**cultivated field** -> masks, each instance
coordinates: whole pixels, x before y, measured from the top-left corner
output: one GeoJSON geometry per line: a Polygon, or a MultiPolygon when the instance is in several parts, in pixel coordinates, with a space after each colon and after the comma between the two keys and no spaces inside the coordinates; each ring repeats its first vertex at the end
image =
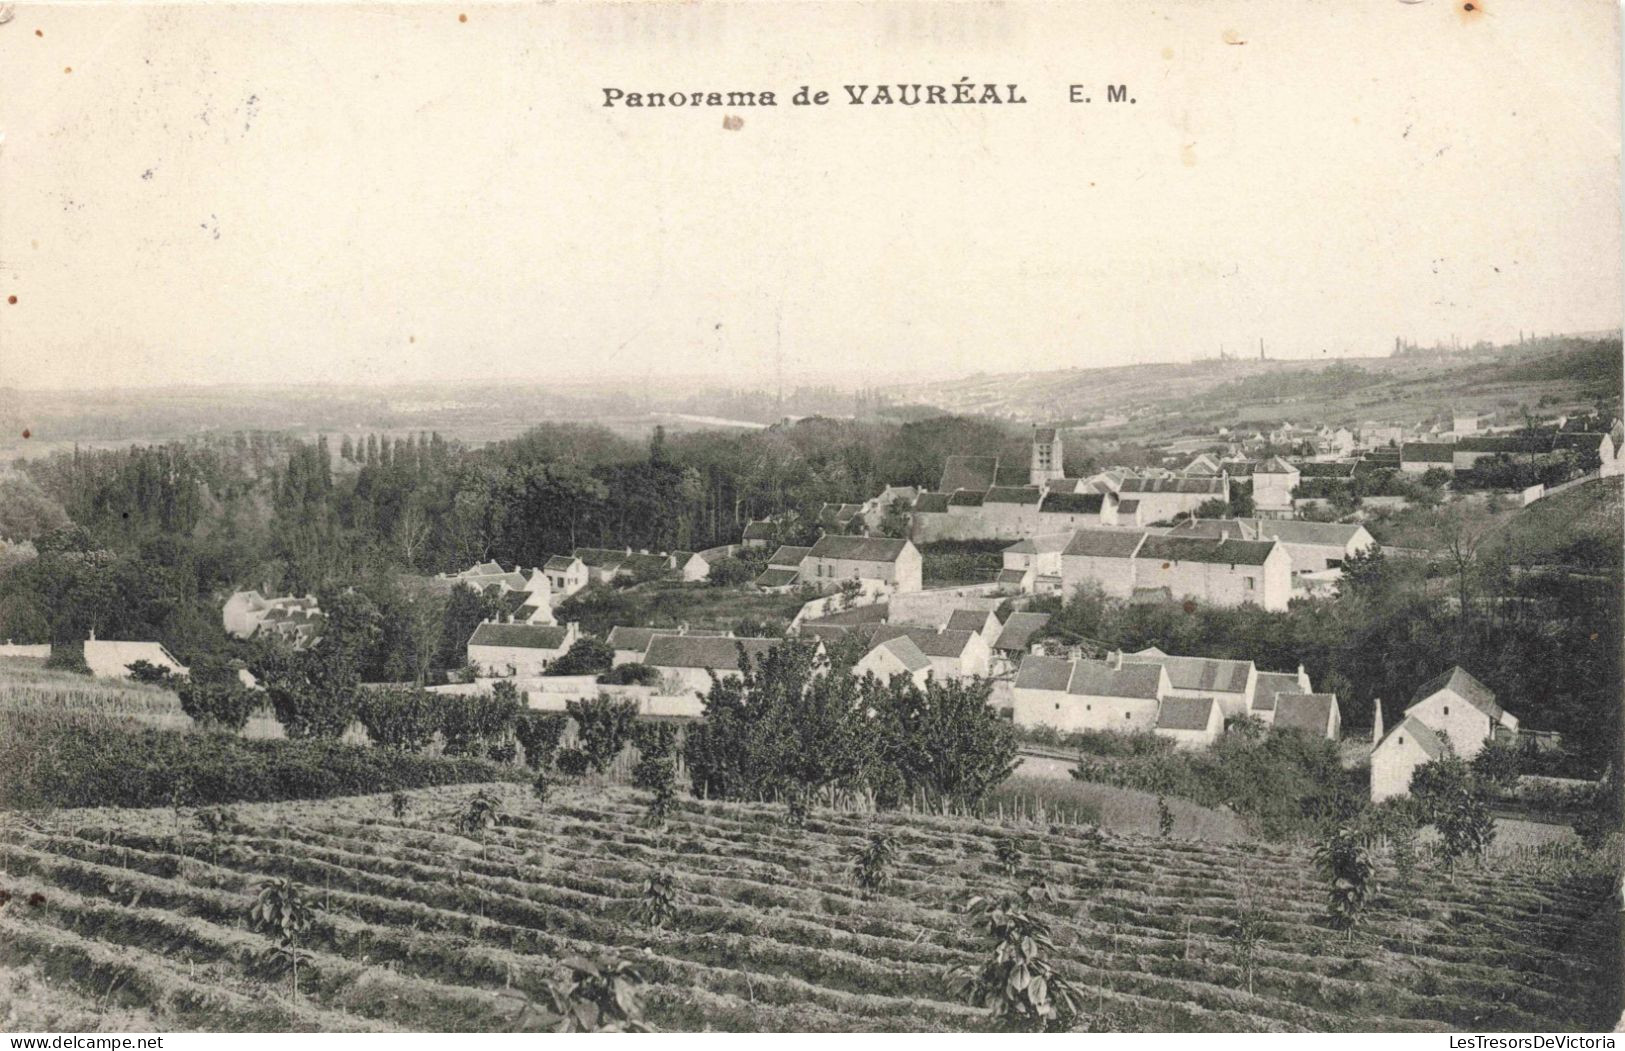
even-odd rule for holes
{"type": "Polygon", "coordinates": [[[1488,871],[1419,871],[1412,887],[1386,886],[1351,939],[1324,925],[1324,888],[1304,849],[1119,835],[1093,839],[1086,829],[815,812],[803,831],[787,827],[782,808],[684,801],[664,832],[640,825],[645,798],[626,789],[558,789],[544,809],[517,788],[506,789],[504,821],[482,843],[454,832],[474,787],[420,790],[399,819],[386,796],[236,807],[237,830],[207,836],[187,812],[92,810],[62,813],[27,824],[15,815],[0,838],[1,885],[12,897],[0,911],[0,1019],[19,1008],[5,998],[51,999],[76,1020],[105,1011],[103,1027],[150,1015],[159,1026],[210,1029],[365,1029],[502,1030],[536,1025],[528,1006],[569,955],[610,953],[637,966],[648,1020],[661,1029],[959,1030],[980,1028],[983,1016],[949,997],[943,969],[977,959],[979,937],[956,907],[972,893],[1013,886],[994,854],[1001,837],[1016,836],[1025,868],[1060,894],[1051,910],[1058,969],[1079,984],[1091,1026],[1136,1030],[1593,1030],[1614,1024],[1616,909],[1609,880],[1519,869],[1503,859],[1488,871]],[[262,962],[271,942],[243,922],[256,887],[273,875],[299,880],[317,908],[298,996],[262,962]],[[866,901],[850,880],[850,854],[878,824],[898,841],[893,884],[866,901]],[[633,918],[651,873],[672,874],[678,898],[670,926],[654,930],[633,918]],[[1246,893],[1265,914],[1250,994],[1231,934],[1246,893]]]}

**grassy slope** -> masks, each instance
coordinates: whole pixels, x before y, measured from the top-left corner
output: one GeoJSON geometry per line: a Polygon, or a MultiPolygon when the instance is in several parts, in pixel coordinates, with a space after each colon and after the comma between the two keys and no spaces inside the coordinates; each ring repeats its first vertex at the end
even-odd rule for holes
{"type": "Polygon", "coordinates": [[[992,852],[999,838],[1016,838],[1028,876],[1046,880],[1064,900],[1051,911],[1058,967],[1077,984],[1096,1024],[1131,1030],[1583,1030],[1613,1023],[1615,923],[1608,879],[1518,871],[1420,872],[1411,886],[1382,893],[1351,940],[1323,925],[1324,888],[1303,849],[1111,835],[1095,844],[1080,830],[816,812],[802,832],[785,827],[781,808],[688,802],[664,832],[639,826],[642,798],[625,790],[562,789],[544,810],[517,790],[504,801],[509,816],[483,846],[453,832],[470,789],[417,791],[410,813],[397,822],[385,797],[238,807],[245,828],[212,842],[193,831],[179,858],[169,811],[79,811],[46,828],[13,827],[0,841],[9,889],[45,900],[0,912],[0,966],[45,968],[82,998],[116,983],[131,1010],[162,998],[188,1028],[364,1028],[499,1030],[540,1024],[524,1011],[565,955],[605,950],[634,963],[648,982],[642,995],[652,1022],[665,1029],[956,1030],[980,1027],[982,1018],[946,995],[943,968],[977,959],[979,940],[954,907],[971,893],[1010,886],[992,852]],[[266,975],[258,961],[268,942],[238,924],[256,886],[269,874],[299,879],[319,906],[297,1008],[287,1008],[287,978],[266,975]],[[893,885],[865,901],[849,882],[850,854],[878,823],[898,841],[893,885]],[[1226,935],[1247,892],[1267,913],[1250,994],[1226,935]],[[651,930],[632,919],[645,879],[658,868],[674,875],[679,900],[671,925],[651,930]]]}
{"type": "MultiPolygon", "coordinates": [[[[1558,562],[1578,543],[1592,542],[1612,550],[1620,548],[1625,527],[1625,476],[1592,480],[1536,502],[1509,516],[1485,539],[1482,550],[1487,553],[1504,551],[1520,564],[1537,565],[1558,562]]],[[[1620,564],[1617,551],[1612,564],[1620,564]]]]}

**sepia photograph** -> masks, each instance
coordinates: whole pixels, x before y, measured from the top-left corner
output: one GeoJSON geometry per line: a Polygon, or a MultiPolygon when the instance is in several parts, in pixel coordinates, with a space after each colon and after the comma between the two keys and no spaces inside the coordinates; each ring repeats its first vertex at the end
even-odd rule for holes
{"type": "Polygon", "coordinates": [[[1184,1048],[1217,1034],[1389,1034],[1427,1048],[1608,1049],[1625,1026],[1625,392],[1619,0],[608,0],[52,2],[0,3],[0,1029],[8,1048],[233,1051],[299,1031],[331,1048],[455,1032],[491,1047],[501,1034],[690,1033],[1083,1034],[1121,1046],[1146,1032],[1184,1048]]]}

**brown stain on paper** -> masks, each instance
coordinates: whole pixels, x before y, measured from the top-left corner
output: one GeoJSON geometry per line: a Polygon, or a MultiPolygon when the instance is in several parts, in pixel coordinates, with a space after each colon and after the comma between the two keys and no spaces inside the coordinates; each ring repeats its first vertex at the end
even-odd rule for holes
{"type": "Polygon", "coordinates": [[[724,117],[722,126],[725,130],[736,131],[741,129],[744,123],[742,117],[735,115],[729,115],[724,117]]]}

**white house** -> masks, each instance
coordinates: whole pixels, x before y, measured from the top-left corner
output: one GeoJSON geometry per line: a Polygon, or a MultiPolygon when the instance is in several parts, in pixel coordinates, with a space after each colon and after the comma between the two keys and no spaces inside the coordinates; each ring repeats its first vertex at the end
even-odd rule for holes
{"type": "Polygon", "coordinates": [[[1048,623],[1051,614],[1019,611],[1011,613],[1004,623],[999,636],[991,645],[995,654],[1014,659],[1030,652],[1035,639],[1048,623]]]}
{"type": "Polygon", "coordinates": [[[753,582],[756,586],[765,590],[776,591],[786,590],[795,586],[800,582],[800,565],[810,552],[812,548],[800,546],[780,545],[770,557],[764,570],[753,582]]]}
{"type": "Polygon", "coordinates": [[[534,624],[487,621],[478,625],[467,643],[467,660],[490,677],[534,677],[542,675],[550,664],[569,650],[579,636],[578,625],[534,624]]]}
{"type": "Polygon", "coordinates": [[[1427,726],[1449,742],[1454,751],[1466,759],[1472,759],[1495,734],[1498,727],[1514,732],[1518,729],[1518,719],[1498,706],[1494,693],[1459,666],[1450,669],[1419,687],[1404,715],[1427,726]]]}
{"type": "Polygon", "coordinates": [[[1441,758],[1449,752],[1448,745],[1430,728],[1414,718],[1405,718],[1373,748],[1370,758],[1370,798],[1373,803],[1392,797],[1408,795],[1412,775],[1417,767],[1441,758]]]}
{"type": "Polygon", "coordinates": [[[569,596],[586,587],[590,579],[588,567],[582,560],[572,555],[550,556],[542,568],[551,590],[561,598],[569,596]]]}
{"type": "Polygon", "coordinates": [[[707,579],[710,569],[709,561],[697,553],[688,551],[673,551],[670,556],[673,572],[682,582],[694,582],[707,579]]]}
{"type": "Polygon", "coordinates": [[[720,678],[740,673],[741,652],[747,660],[757,661],[783,640],[774,639],[658,634],[651,638],[642,662],[660,671],[668,684],[667,692],[688,692],[709,693],[713,674],[720,678]]]}
{"type": "Polygon", "coordinates": [[[1138,499],[1140,520],[1152,523],[1174,519],[1179,515],[1193,512],[1201,505],[1212,500],[1228,501],[1229,497],[1229,480],[1227,475],[1206,478],[1192,477],[1158,478],[1139,476],[1125,478],[1118,493],[1121,499],[1138,499]]]}
{"type": "Polygon", "coordinates": [[[1003,568],[997,582],[1002,585],[1016,587],[1026,593],[1060,591],[1062,578],[1062,555],[1072,539],[1071,531],[1033,536],[1017,542],[1002,551],[1003,568]]]}
{"type": "Polygon", "coordinates": [[[1224,716],[1220,704],[1211,697],[1166,697],[1159,706],[1154,729],[1155,733],[1173,740],[1177,749],[1187,750],[1206,748],[1216,742],[1224,727],[1224,716]]]}
{"type": "Polygon", "coordinates": [[[930,661],[932,673],[940,680],[987,676],[990,672],[991,648],[988,642],[977,632],[958,630],[935,630],[898,624],[886,624],[873,628],[870,635],[870,649],[896,637],[908,637],[930,661]]]}
{"type": "Polygon", "coordinates": [[[779,533],[779,528],[774,522],[763,520],[753,520],[747,524],[743,531],[741,539],[741,546],[748,549],[766,549],[776,544],[779,533]]]}
{"type": "Polygon", "coordinates": [[[1129,732],[1151,730],[1156,724],[1160,701],[1167,689],[1167,674],[1156,665],[1133,665],[1116,668],[1100,661],[1080,661],[1037,655],[1023,656],[1012,687],[1012,718],[1015,725],[1031,728],[1046,726],[1062,732],[1098,731],[1129,732]]]}
{"type": "Polygon", "coordinates": [[[177,661],[162,644],[155,642],[96,640],[93,631],[84,645],[84,659],[93,676],[104,678],[130,679],[129,666],[137,661],[144,661],[157,667],[166,669],[176,676],[187,676],[189,669],[177,661]]]}
{"type": "Polygon", "coordinates": [[[1226,607],[1251,603],[1272,611],[1287,609],[1292,593],[1291,560],[1283,546],[1272,540],[1244,540],[1179,537],[1171,535],[1147,535],[1131,559],[1134,587],[1138,589],[1166,589],[1173,598],[1226,607]]]}
{"type": "Polygon", "coordinates": [[[1062,590],[1069,596],[1084,582],[1095,582],[1110,597],[1126,599],[1133,593],[1135,582],[1133,555],[1148,534],[1139,530],[1082,529],[1073,534],[1061,555],[1062,590]]]}
{"type": "Polygon", "coordinates": [[[959,608],[954,610],[943,627],[949,630],[965,630],[979,634],[991,649],[1002,631],[1002,625],[992,609],[959,608]]]}
{"type": "Polygon", "coordinates": [[[1247,714],[1252,707],[1258,673],[1252,661],[1241,661],[1196,657],[1170,656],[1154,646],[1134,653],[1109,654],[1108,661],[1122,665],[1153,664],[1163,667],[1167,672],[1169,687],[1167,695],[1183,697],[1209,697],[1219,701],[1225,719],[1247,714]]]}
{"type": "Polygon", "coordinates": [[[289,638],[297,645],[313,643],[320,634],[325,622],[315,597],[310,595],[271,597],[263,596],[256,590],[234,592],[223,605],[222,622],[227,633],[240,638],[250,637],[263,628],[289,638]]]}
{"type": "Polygon", "coordinates": [[[858,580],[867,592],[916,592],[922,590],[922,563],[919,551],[909,540],[827,534],[815,543],[801,561],[799,569],[801,581],[832,587],[846,580],[858,580]]]}
{"type": "Polygon", "coordinates": [[[932,672],[932,661],[908,635],[901,635],[884,641],[876,645],[853,666],[853,675],[860,677],[872,673],[881,683],[889,683],[893,677],[900,674],[908,677],[922,688],[932,672]]]}
{"type": "Polygon", "coordinates": [[[1170,536],[1194,536],[1251,540],[1275,540],[1283,546],[1291,559],[1293,576],[1340,568],[1344,560],[1375,547],[1375,540],[1363,526],[1358,524],[1326,523],[1281,519],[1245,518],[1241,519],[1194,519],[1179,523],[1169,531],[1170,536]]]}
{"type": "Polygon", "coordinates": [[[1257,465],[1253,471],[1253,501],[1258,515],[1269,517],[1291,517],[1293,513],[1292,492],[1299,484],[1301,476],[1297,467],[1277,456],[1272,456],[1257,465]]]}

